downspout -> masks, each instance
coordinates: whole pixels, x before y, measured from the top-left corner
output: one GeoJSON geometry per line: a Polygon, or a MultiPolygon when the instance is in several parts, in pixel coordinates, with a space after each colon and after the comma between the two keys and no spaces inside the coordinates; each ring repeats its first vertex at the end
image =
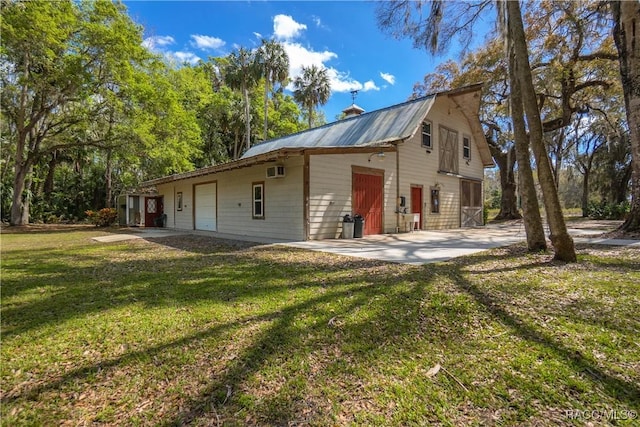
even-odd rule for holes
{"type": "Polygon", "coordinates": [[[404,143],[410,137],[406,137],[393,143],[396,149],[396,207],[395,211],[396,215],[396,233],[400,233],[400,226],[401,222],[400,217],[401,213],[400,200],[400,165],[399,148],[399,144],[404,143]]]}

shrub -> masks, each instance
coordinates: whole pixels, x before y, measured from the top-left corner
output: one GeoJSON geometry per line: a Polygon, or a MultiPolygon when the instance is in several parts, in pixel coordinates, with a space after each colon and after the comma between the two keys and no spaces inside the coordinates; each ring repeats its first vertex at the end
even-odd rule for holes
{"type": "Polygon", "coordinates": [[[588,208],[588,216],[593,219],[600,219],[615,220],[624,219],[630,210],[630,204],[626,201],[618,204],[605,201],[599,202],[590,202],[588,208]]]}
{"type": "Polygon", "coordinates": [[[89,221],[99,227],[106,227],[114,224],[117,218],[117,213],[116,209],[112,208],[104,208],[97,212],[90,210],[85,211],[85,213],[89,219],[89,221]]]}
{"type": "Polygon", "coordinates": [[[489,214],[489,209],[493,206],[491,206],[490,202],[485,202],[483,206],[483,223],[485,226],[488,222],[489,214]]]}

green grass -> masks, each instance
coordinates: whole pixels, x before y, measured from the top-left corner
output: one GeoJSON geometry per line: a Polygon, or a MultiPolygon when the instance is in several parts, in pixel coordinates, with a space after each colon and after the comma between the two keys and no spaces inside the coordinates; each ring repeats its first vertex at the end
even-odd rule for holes
{"type": "MultiPolygon", "coordinates": [[[[566,410],[615,411],[619,415],[640,410],[640,252],[636,249],[579,246],[579,264],[552,263],[550,254],[526,254],[521,246],[498,249],[440,264],[407,266],[309,252],[277,246],[253,247],[194,236],[106,244],[90,240],[103,232],[90,228],[65,232],[2,233],[2,341],[0,369],[3,425],[109,424],[132,425],[448,425],[584,425],[586,418],[569,419],[566,410]],[[426,373],[438,363],[443,367],[435,376],[426,373]]],[[[637,425],[638,420],[599,420],[596,424],[637,425]]]]}

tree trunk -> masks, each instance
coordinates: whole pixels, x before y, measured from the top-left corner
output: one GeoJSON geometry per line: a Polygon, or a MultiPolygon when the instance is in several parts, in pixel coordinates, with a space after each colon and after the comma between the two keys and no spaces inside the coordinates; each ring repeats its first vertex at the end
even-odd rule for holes
{"type": "Polygon", "coordinates": [[[18,130],[15,165],[14,168],[15,173],[14,178],[13,193],[11,209],[10,225],[24,225],[28,224],[29,218],[29,204],[24,195],[25,188],[27,188],[27,179],[31,169],[31,164],[29,159],[25,159],[24,151],[26,147],[27,136],[27,132],[24,128],[18,130]]]}
{"type": "Polygon", "coordinates": [[[552,165],[552,171],[556,188],[559,188],[560,172],[562,167],[563,157],[563,153],[565,134],[565,128],[562,128],[556,136],[555,134],[554,149],[553,147],[554,155],[554,161],[552,165]]]}
{"type": "Polygon", "coordinates": [[[506,1],[510,34],[514,48],[516,70],[516,76],[521,85],[523,104],[530,137],[530,143],[535,157],[539,182],[542,190],[545,208],[550,230],[550,238],[555,252],[554,259],[569,262],[577,262],[573,240],[567,231],[547,151],[544,143],[542,126],[528,58],[528,50],[525,37],[519,1],[506,1]]]}
{"type": "Polygon", "coordinates": [[[267,72],[265,72],[265,81],[264,104],[264,122],[263,139],[265,142],[268,138],[268,98],[269,84],[270,84],[269,80],[269,76],[267,72]]]}
{"type": "Polygon", "coordinates": [[[236,160],[238,159],[238,144],[239,136],[237,128],[234,131],[234,148],[233,159],[236,160]]]}
{"type": "Polygon", "coordinates": [[[582,217],[587,218],[589,213],[588,207],[589,191],[590,166],[588,170],[586,167],[583,176],[582,194],[581,201],[582,217]]]}
{"type": "Polygon", "coordinates": [[[517,203],[516,186],[514,169],[516,161],[515,146],[504,152],[498,147],[489,143],[490,150],[499,170],[501,190],[501,201],[500,210],[494,220],[500,220],[521,219],[522,217],[518,210],[517,203]]]}
{"type": "Polygon", "coordinates": [[[33,169],[31,165],[22,165],[19,169],[16,164],[16,175],[14,179],[14,190],[11,209],[10,225],[26,225],[29,223],[30,213],[30,197],[24,192],[31,187],[32,181],[31,176],[33,169]]]}
{"type": "Polygon", "coordinates": [[[630,136],[632,163],[632,173],[631,184],[632,202],[630,215],[620,229],[628,231],[635,231],[640,230],[640,27],[640,4],[636,1],[611,1],[614,22],[613,35],[618,52],[621,78],[624,95],[627,119],[630,132],[630,136]]]}
{"type": "Polygon", "coordinates": [[[51,200],[54,187],[54,180],[55,172],[58,161],[58,154],[56,150],[51,154],[51,158],[48,163],[48,168],[47,175],[44,182],[44,196],[47,201],[51,200]]]}
{"type": "Polygon", "coordinates": [[[509,53],[509,68],[511,107],[511,112],[514,129],[515,148],[519,172],[518,177],[523,209],[523,219],[527,241],[528,250],[533,252],[546,250],[547,246],[532,172],[528,137],[526,133],[520,84],[515,73],[515,57],[511,47],[509,53]]]}
{"type": "Polygon", "coordinates": [[[246,135],[245,136],[245,145],[247,151],[251,146],[251,126],[250,103],[248,89],[244,83],[242,90],[244,100],[245,128],[246,135]]]}
{"type": "Polygon", "coordinates": [[[106,189],[106,193],[105,208],[111,208],[112,206],[112,149],[107,150],[106,167],[105,173],[106,189]]]}

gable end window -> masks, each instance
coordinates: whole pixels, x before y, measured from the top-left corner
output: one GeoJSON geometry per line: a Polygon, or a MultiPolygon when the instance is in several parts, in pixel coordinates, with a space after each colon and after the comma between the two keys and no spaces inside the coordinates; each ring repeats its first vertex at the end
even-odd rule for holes
{"type": "Polygon", "coordinates": [[[463,136],[463,158],[466,160],[471,160],[471,141],[469,136],[463,136]]]}
{"type": "Polygon", "coordinates": [[[264,204],[265,200],[264,187],[264,182],[256,182],[252,184],[252,215],[253,219],[264,219],[264,204]]]}
{"type": "Polygon", "coordinates": [[[422,146],[429,149],[432,149],[432,125],[430,121],[424,121],[422,124],[422,146]]]}

